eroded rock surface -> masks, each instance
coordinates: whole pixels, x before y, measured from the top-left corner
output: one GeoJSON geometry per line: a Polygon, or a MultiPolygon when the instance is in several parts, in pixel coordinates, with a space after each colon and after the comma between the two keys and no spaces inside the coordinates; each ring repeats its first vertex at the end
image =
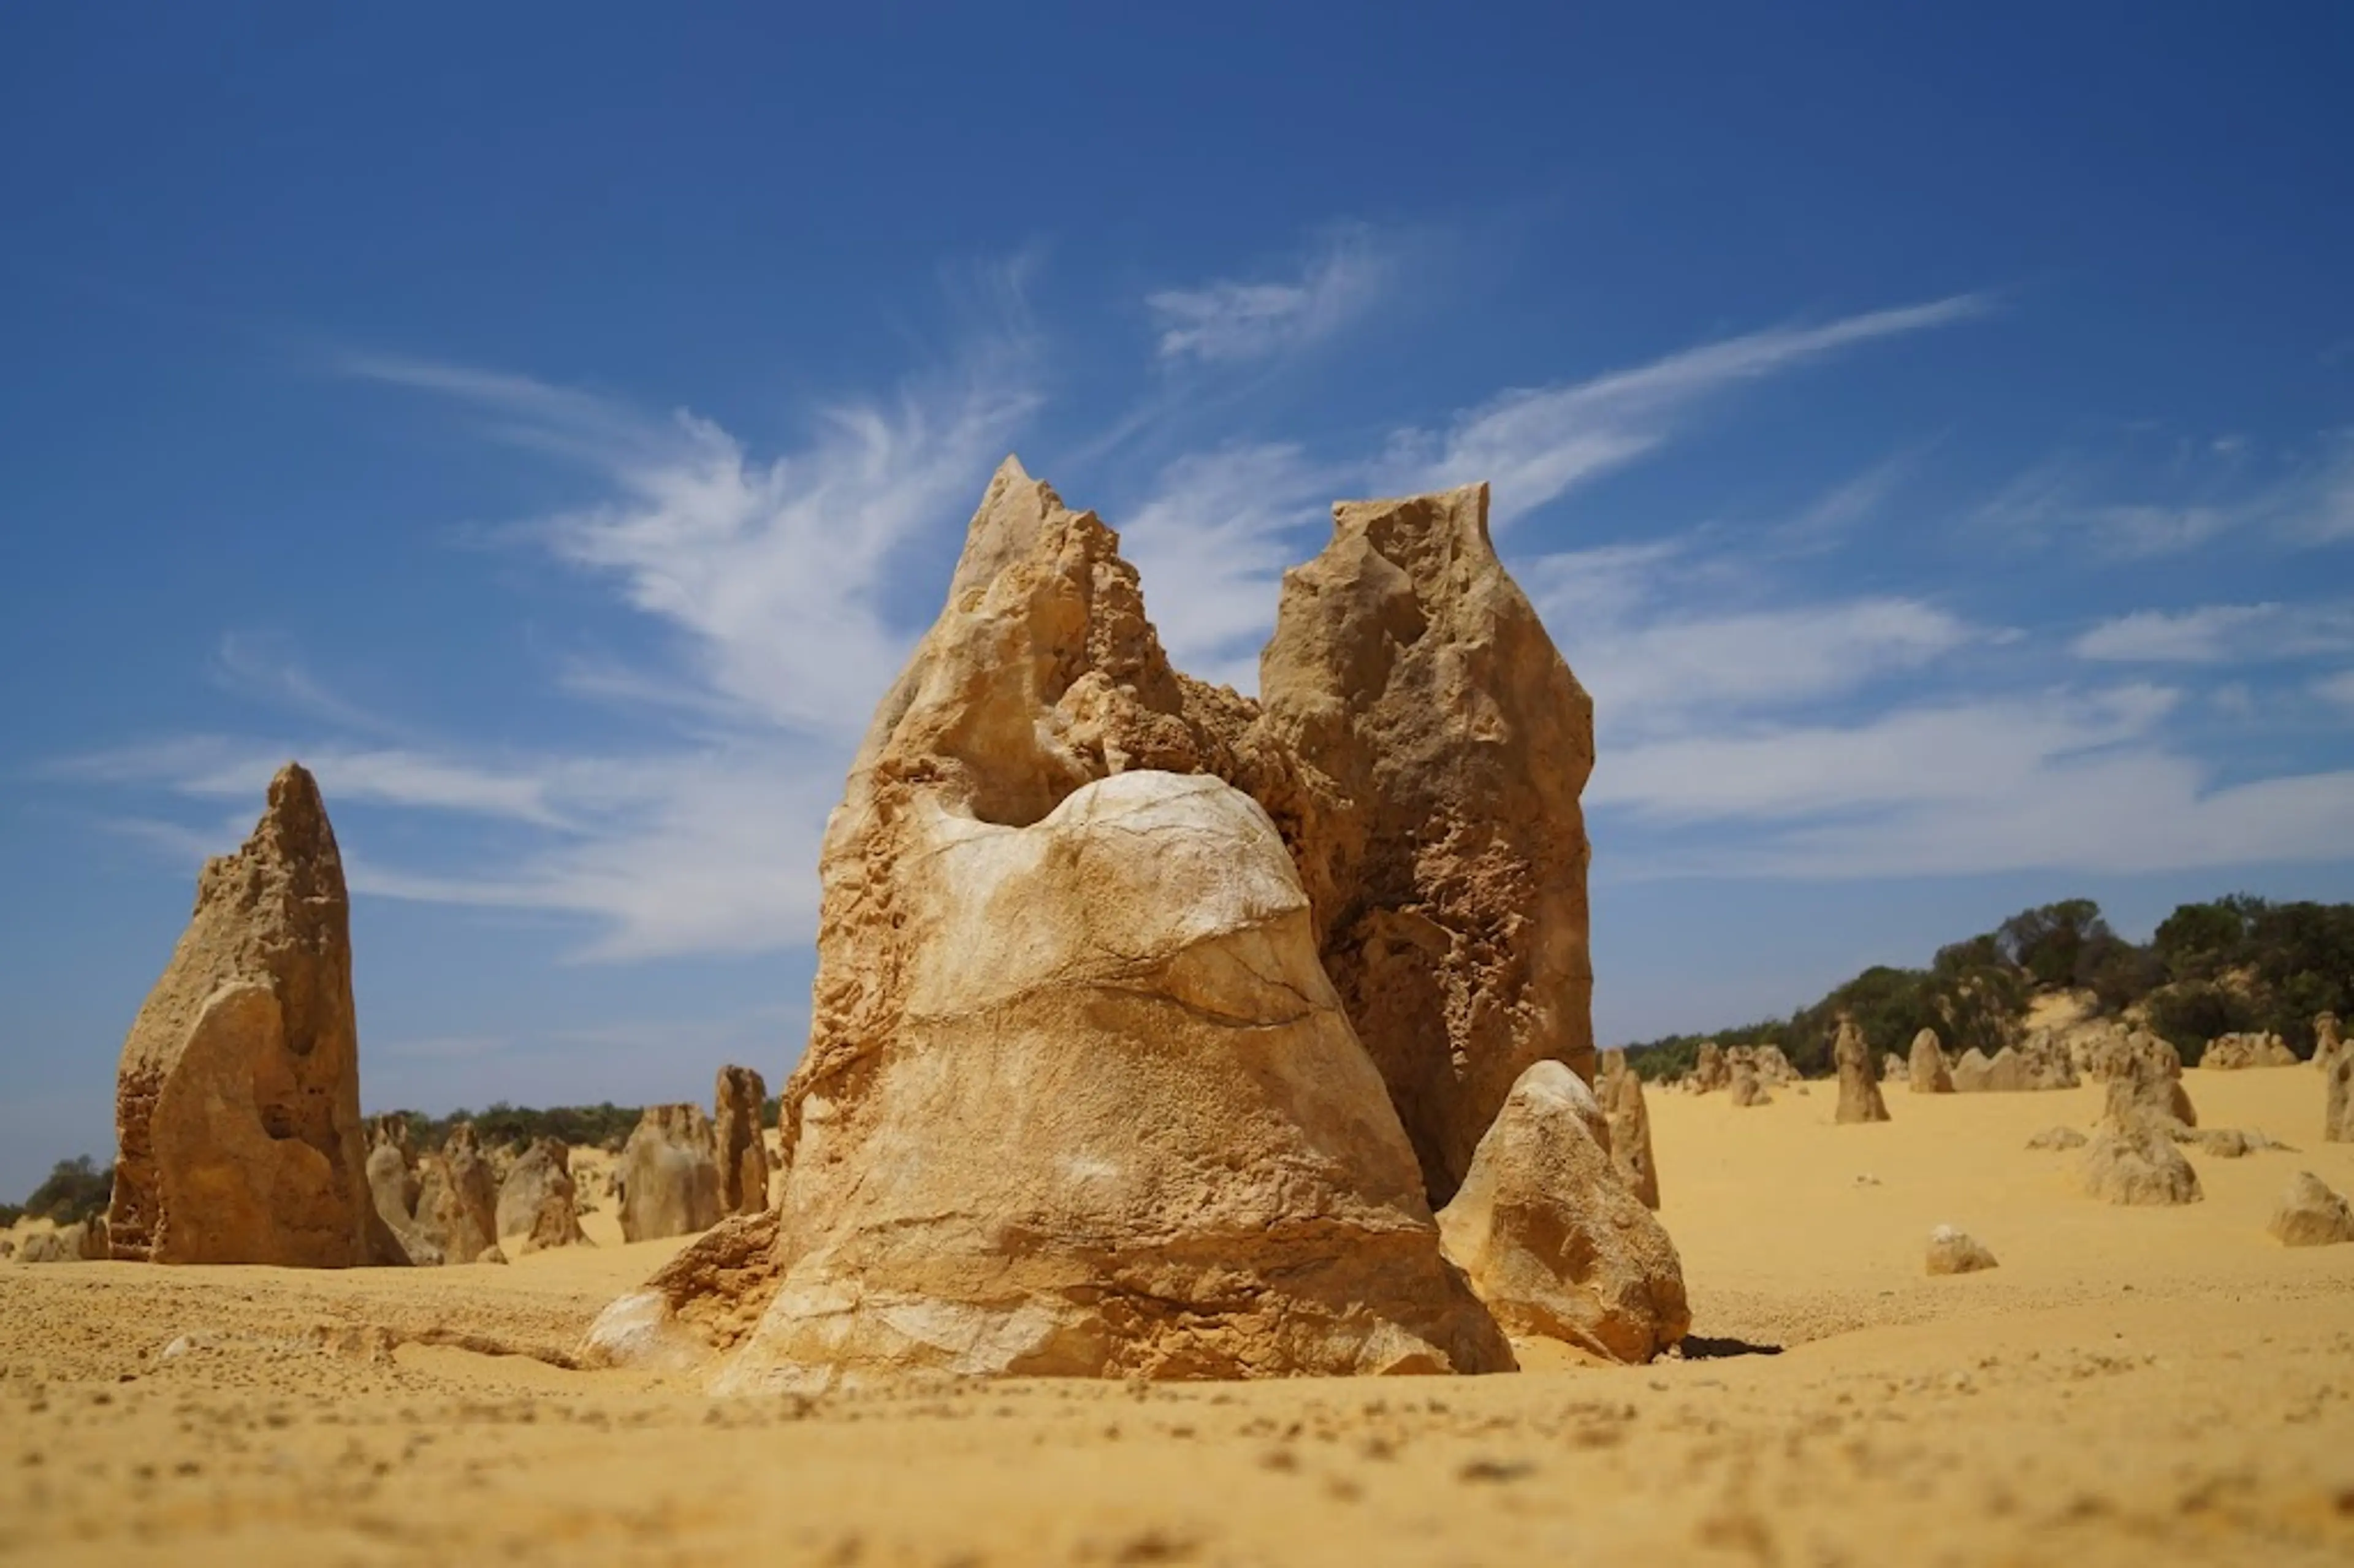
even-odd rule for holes
{"type": "Polygon", "coordinates": [[[2306,1246],[2354,1243],[2354,1205],[2310,1171],[2301,1171],[2290,1181],[2267,1225],[2268,1233],[2286,1246],[2306,1246]]]}
{"type": "Polygon", "coordinates": [[[1981,1271],[1998,1266],[1997,1259],[1988,1248],[1959,1228],[1949,1224],[1940,1224],[1931,1232],[1925,1257],[1926,1272],[1932,1276],[1946,1276],[1981,1271]]]}
{"type": "Polygon", "coordinates": [[[1914,1093],[1947,1094],[1955,1092],[1956,1085],[1935,1032],[1925,1027],[1917,1033],[1911,1045],[1907,1076],[1908,1088],[1914,1093]]]}
{"type": "Polygon", "coordinates": [[[1536,1061],[1560,1061],[1590,1083],[1594,1075],[1585,837],[1579,799],[1594,758],[1591,703],[1490,545],[1487,485],[1403,499],[1336,504],[1334,535],[1320,556],[1285,574],[1274,635],[1260,660],[1261,727],[1280,752],[1297,760],[1305,781],[1292,801],[1268,801],[1280,818],[1296,801],[1294,841],[1325,968],[1388,1087],[1424,1170],[1432,1202],[1447,1200],[1513,1084],[1536,1061]]]}
{"type": "Polygon", "coordinates": [[[1480,1143],[1462,1187],[1437,1217],[1447,1257],[1462,1270],[1497,1320],[1514,1335],[1553,1338],[1621,1361],[1645,1361],[1681,1339],[1691,1323],[1679,1258],[1666,1232],[1618,1179],[1611,1165],[1606,1122],[1582,1079],[1561,1063],[1546,1061],[1528,1068],[1480,1143]]]}
{"type": "Polygon", "coordinates": [[[1840,1022],[1832,1048],[1838,1075],[1840,1096],[1834,1121],[1844,1124],[1886,1121],[1891,1118],[1872,1069],[1871,1053],[1859,1029],[1850,1019],[1842,1018],[1840,1022]]]}
{"type": "Polygon", "coordinates": [[[1008,462],[983,498],[941,614],[880,707],[827,832],[811,1044],[781,1096],[788,1162],[775,1300],[720,1377],[722,1387],[814,1386],[887,1373],[1198,1376],[1500,1368],[1511,1358],[1493,1321],[1442,1263],[1412,1144],[1323,968],[1300,864],[1323,865],[1344,804],[1267,739],[1248,702],[1171,670],[1112,533],[1008,462]]]}
{"type": "Polygon", "coordinates": [[[2296,1055],[2279,1036],[2266,1032],[2227,1033],[2211,1040],[2198,1063],[2204,1069],[2224,1071],[2299,1065],[2296,1055]]]}
{"type": "Polygon", "coordinates": [[[1613,1050],[1600,1054],[1601,1096],[1608,1125],[1608,1146],[1613,1164],[1629,1189],[1646,1207],[1656,1211],[1659,1205],[1659,1188],[1643,1081],[1628,1065],[1625,1052],[1613,1050]]]}
{"type": "Polygon", "coordinates": [[[721,1179],[715,1155],[713,1122],[698,1107],[692,1104],[647,1106],[621,1152],[612,1172],[621,1230],[626,1242],[664,1238],[707,1230],[722,1218],[721,1179]]]}
{"type": "Polygon", "coordinates": [[[589,1245],[578,1221],[578,1190],[570,1170],[570,1149],[554,1138],[540,1138],[517,1158],[500,1185],[495,1213],[499,1236],[524,1236],[521,1250],[526,1254],[554,1246],[589,1245]]]}
{"type": "Polygon", "coordinates": [[[2325,1073],[2324,1141],[2354,1142],[2354,1044],[2339,1045],[2331,1054],[2325,1073]]]}
{"type": "MultiPolygon", "coordinates": [[[[506,1261],[499,1248],[498,1185],[472,1123],[459,1121],[451,1128],[441,1150],[420,1160],[421,1177],[414,1227],[449,1265],[506,1261]]],[[[412,1261],[424,1261],[412,1251],[412,1261]]]]}
{"type": "Polygon", "coordinates": [[[190,923],[127,1036],[118,1072],[116,1118],[119,1156],[108,1227],[114,1257],[166,1263],[247,1263],[334,1268],[386,1260],[371,1192],[361,1118],[347,896],[340,857],[323,802],[311,774],[291,762],[270,783],[266,810],[243,848],[204,867],[190,923]]]}
{"type": "Polygon", "coordinates": [[[752,1068],[730,1065],[718,1069],[715,1088],[714,1133],[716,1160],[720,1176],[720,1206],[726,1213],[752,1213],[768,1207],[769,1167],[761,1125],[762,1107],[768,1094],[763,1075],[752,1068]]]}

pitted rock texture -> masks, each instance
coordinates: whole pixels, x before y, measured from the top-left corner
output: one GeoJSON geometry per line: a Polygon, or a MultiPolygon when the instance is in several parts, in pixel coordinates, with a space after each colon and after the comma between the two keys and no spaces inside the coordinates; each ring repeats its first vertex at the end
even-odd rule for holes
{"type": "Polygon", "coordinates": [[[1592,705],[1491,546],[1487,485],[1411,498],[1336,504],[1334,535],[1320,556],[1285,574],[1274,635],[1260,659],[1261,727],[1304,775],[1293,839],[1326,969],[1391,1092],[1437,1204],[1450,1197],[1513,1083],[1536,1061],[1559,1060],[1590,1083],[1594,1074],[1586,872],[1589,853],[1579,799],[1594,760],[1592,705]]]}
{"type": "Polygon", "coordinates": [[[347,896],[340,857],[323,804],[311,774],[291,762],[270,783],[266,810],[242,849],[205,865],[190,924],[133,1025],[119,1063],[116,1111],[119,1156],[108,1226],[113,1255],[125,1260],[343,1267],[382,1260],[384,1226],[375,1216],[361,1118],[347,896]]]}
{"type": "Polygon", "coordinates": [[[785,1274],[759,1327],[721,1375],[724,1388],[819,1387],[889,1373],[1194,1377],[1504,1370],[1512,1359],[1495,1325],[1442,1263],[1418,1169],[1383,1086],[1316,960],[1307,902],[1274,824],[1253,800],[1214,778],[1129,770],[1084,787],[1026,828],[981,821],[919,790],[875,828],[896,840],[888,925],[837,933],[821,965],[856,959],[893,979],[892,1018],[831,1075],[795,1074],[785,1102],[798,1124],[779,1242],[785,1274]]]}

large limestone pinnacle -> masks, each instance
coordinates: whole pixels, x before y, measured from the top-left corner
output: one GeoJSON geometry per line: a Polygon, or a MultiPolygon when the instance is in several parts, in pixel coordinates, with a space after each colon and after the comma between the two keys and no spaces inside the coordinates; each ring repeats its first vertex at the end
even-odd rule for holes
{"type": "Polygon", "coordinates": [[[1535,1062],[1555,1060],[1593,1080],[1586,837],[1578,799],[1594,764],[1592,705],[1490,540],[1488,486],[1481,484],[1413,498],[1336,503],[1334,535],[1320,556],[1285,575],[1275,634],[1261,658],[1262,731],[1309,776],[1291,837],[1316,916],[1324,963],[1413,1139],[1434,1206],[1450,1199],[1515,1082],[1535,1062]]]}
{"type": "Polygon", "coordinates": [[[1217,1376],[1502,1370],[1513,1364],[1502,1334],[1444,1263],[1413,1150],[1319,962],[1307,896],[1275,820],[1230,779],[1247,773],[1249,705],[1172,671],[1112,531],[1007,461],[983,496],[943,610],[880,708],[826,831],[811,1042],[780,1097],[790,1170],[779,1221],[775,1299],[718,1379],[721,1388],[817,1387],[887,1374],[1217,1376]]]}
{"type": "Polygon", "coordinates": [[[115,1258],[173,1263],[249,1263],[334,1267],[367,1264],[383,1246],[369,1189],[361,1116],[347,893],[334,836],[313,776],[291,762],[270,780],[266,810],[239,851],[207,863],[200,876],[194,913],[168,966],[139,1012],[120,1057],[116,1117],[119,1151],[109,1226],[115,1258]]]}

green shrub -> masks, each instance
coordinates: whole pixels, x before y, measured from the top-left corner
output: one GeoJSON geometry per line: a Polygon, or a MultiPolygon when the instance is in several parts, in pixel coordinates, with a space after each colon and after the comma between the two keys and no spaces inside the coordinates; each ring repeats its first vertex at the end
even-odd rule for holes
{"type": "Polygon", "coordinates": [[[57,1162],[48,1177],[29,1195],[20,1212],[37,1217],[46,1217],[61,1226],[90,1219],[104,1213],[111,1201],[113,1166],[100,1167],[87,1155],[57,1162]]]}

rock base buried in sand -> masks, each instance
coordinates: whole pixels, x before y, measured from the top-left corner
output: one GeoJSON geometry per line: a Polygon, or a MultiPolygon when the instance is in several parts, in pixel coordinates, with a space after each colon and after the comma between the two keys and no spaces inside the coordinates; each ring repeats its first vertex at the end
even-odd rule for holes
{"type": "Polygon", "coordinates": [[[765,1209],[755,1213],[728,1216],[690,1244],[649,1278],[644,1287],[609,1304],[588,1330],[578,1355],[585,1365],[627,1367],[649,1371],[684,1371],[696,1368],[741,1343],[752,1331],[774,1298],[781,1272],[776,1256],[779,1214],[765,1209]]]}
{"type": "Polygon", "coordinates": [[[270,780],[266,810],[242,848],[205,864],[189,925],[127,1036],[119,1065],[116,1108],[118,1157],[109,1219],[113,1255],[133,1261],[345,1267],[396,1259],[369,1188],[359,1083],[347,890],[334,837],[313,777],[291,762],[270,780]]]}
{"type": "Polygon", "coordinates": [[[2286,1246],[2313,1246],[2354,1242],[2354,1206],[2310,1171],[2300,1171],[2289,1184],[2267,1226],[2268,1233],[2286,1246]]]}
{"type": "Polygon", "coordinates": [[[2053,1127],[2031,1136],[2025,1146],[2029,1150],[2042,1151],[2058,1151],[2084,1148],[2089,1141],[2085,1134],[2076,1128],[2065,1127],[2053,1127]]]}
{"type": "Polygon", "coordinates": [[[1989,1250],[1961,1229],[1950,1224],[1939,1224],[1930,1234],[1926,1255],[1926,1272],[1932,1276],[1956,1275],[1991,1269],[1998,1266],[1998,1261],[1989,1250]]]}
{"type": "Polygon", "coordinates": [[[2089,1147],[2083,1165],[2083,1182],[2088,1195],[2114,1204],[2135,1206],[2179,1205],[2198,1202],[2204,1196],[2196,1171],[2176,1146],[2164,1126],[2147,1118],[2105,1125],[2089,1147]]]}
{"type": "Polygon", "coordinates": [[[1859,1029],[1850,1019],[1840,1019],[1833,1048],[1837,1069],[1840,1095],[1834,1120],[1840,1124],[1883,1122],[1891,1118],[1872,1065],[1871,1053],[1859,1029]]]}
{"type": "MultiPolygon", "coordinates": [[[[718,1392],[811,1391],[886,1376],[1134,1376],[1161,1379],[1510,1370],[1505,1338],[1441,1257],[1419,1167],[1382,1083],[1317,960],[1306,897],[1275,825],[1251,799],[1214,778],[1137,769],[1083,785],[1027,827],[978,821],[928,790],[908,793],[888,815],[835,817],[876,835],[892,879],[856,911],[833,904],[820,941],[822,980],[859,952],[894,955],[878,1016],[858,1051],[805,1056],[785,1101],[797,1127],[781,1214],[791,1253],[768,1313],[714,1386],[718,1392]]],[[[1649,1218],[1596,1150],[1606,1181],[1628,1208],[1649,1218]]]]}
{"type": "Polygon", "coordinates": [[[1612,1050],[1600,1055],[1600,1092],[1608,1123],[1612,1163],[1639,1202],[1655,1212],[1659,1206],[1659,1187],[1642,1080],[1628,1065],[1624,1050],[1612,1050]]]}
{"type": "Polygon", "coordinates": [[[1772,1098],[1758,1073],[1748,1063],[1741,1063],[1731,1069],[1728,1092],[1729,1103],[1738,1109],[1772,1104],[1772,1098]]]}
{"type": "Polygon", "coordinates": [[[1666,1232],[1617,1177],[1605,1147],[1607,1125],[1582,1080],[1559,1063],[1544,1062],[1528,1068],[1477,1150],[1462,1187],[1437,1217],[1445,1251],[1508,1333],[1555,1339],[1624,1362],[1645,1361],[1681,1339],[1690,1323],[1680,1259],[1666,1232]]]}

